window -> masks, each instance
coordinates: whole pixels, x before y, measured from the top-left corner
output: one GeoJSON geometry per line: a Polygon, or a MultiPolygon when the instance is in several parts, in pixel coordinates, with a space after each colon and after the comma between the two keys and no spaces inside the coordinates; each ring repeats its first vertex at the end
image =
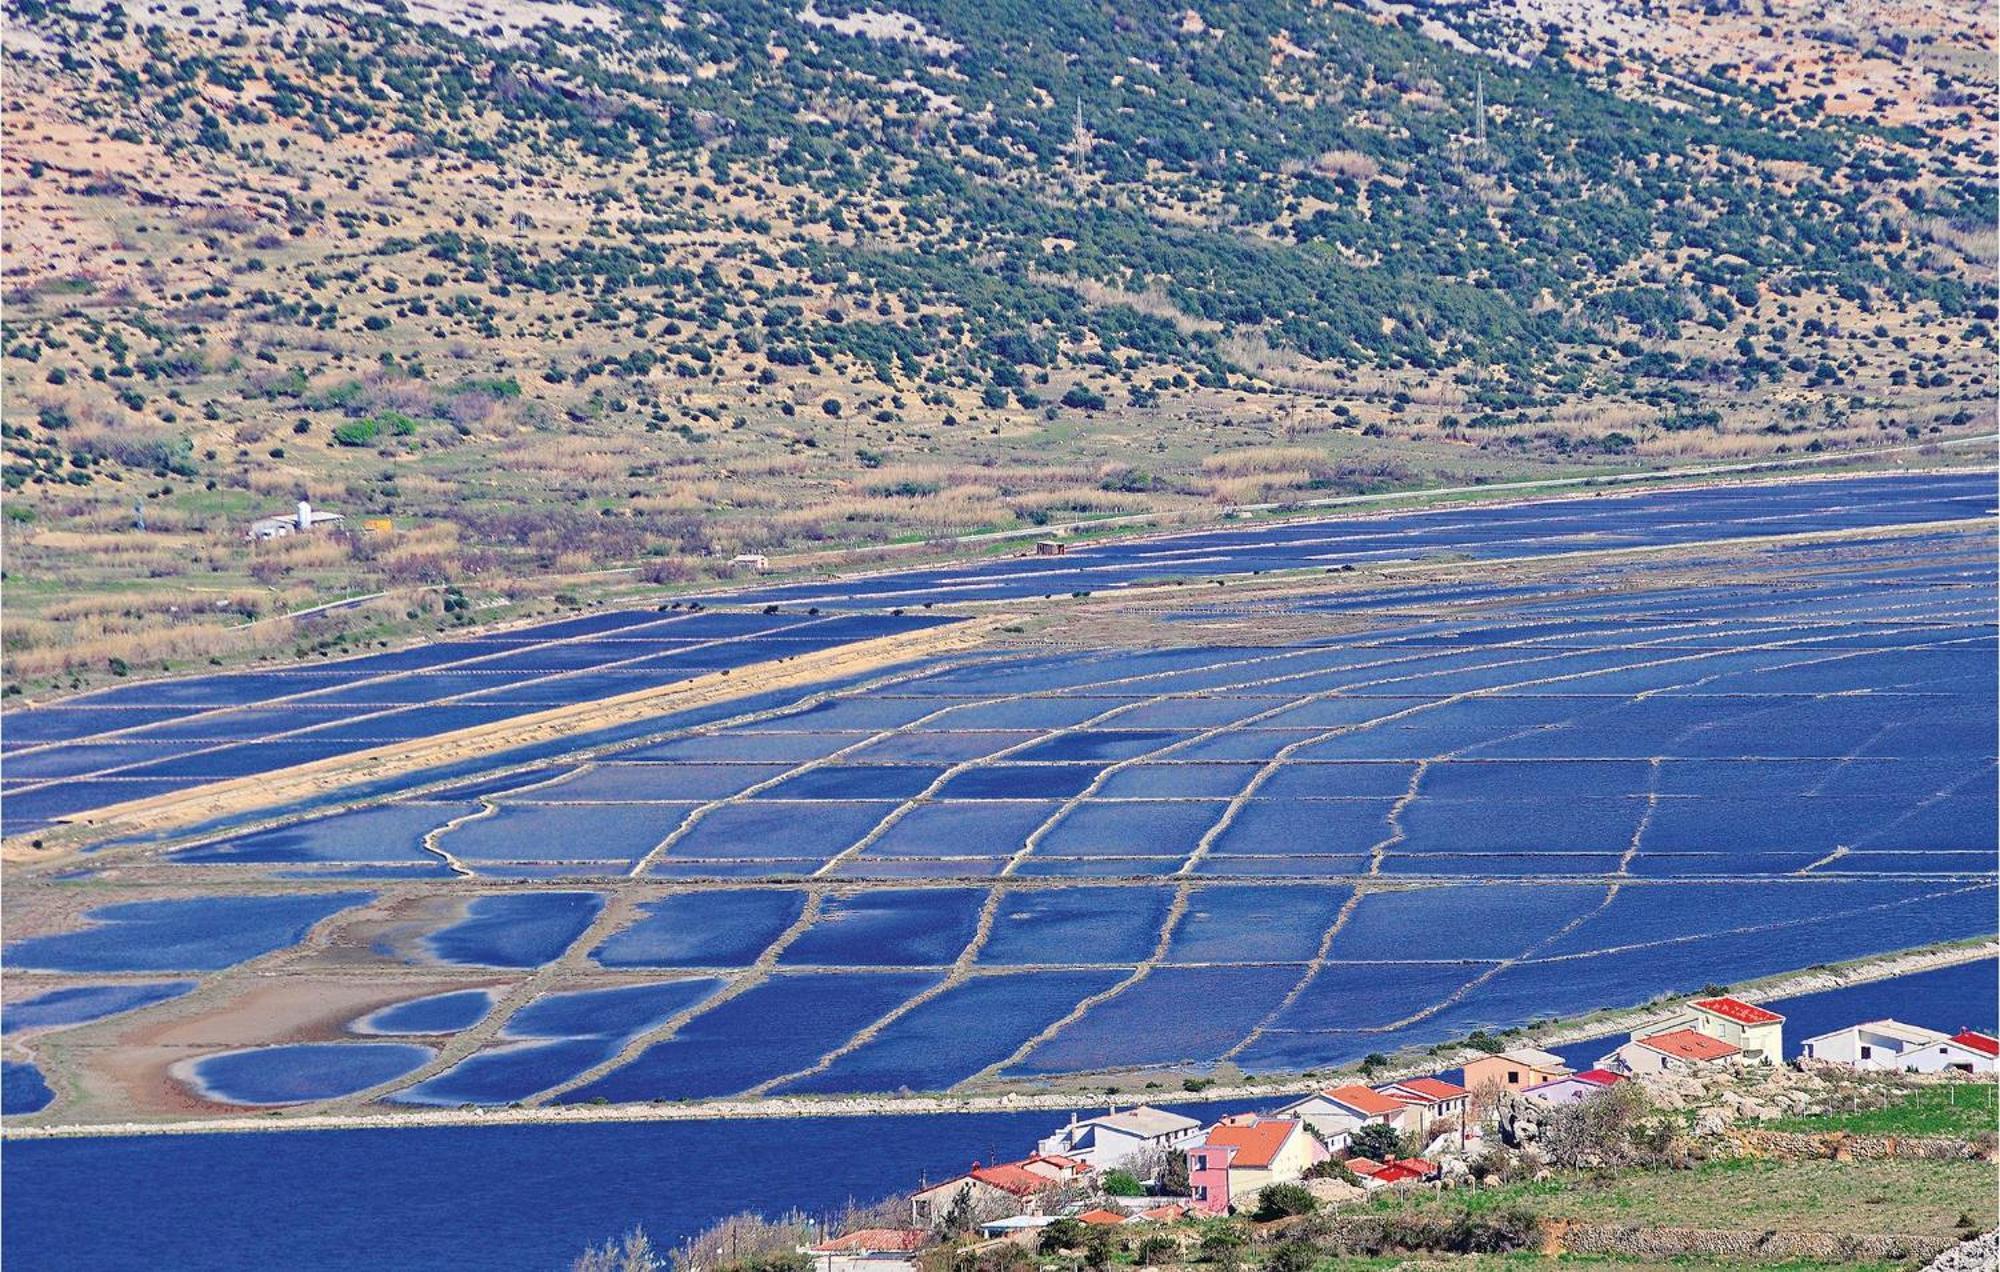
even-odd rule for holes
{"type": "Polygon", "coordinates": [[[1862,1044],[1859,1049],[1860,1058],[1865,1060],[1872,1058],[1872,1047],[1866,1044],[1862,1044]]]}
{"type": "Polygon", "coordinates": [[[1520,1074],[1518,1070],[1509,1070],[1507,1074],[1507,1082],[1511,1085],[1516,1085],[1520,1083],[1520,1074]]]}

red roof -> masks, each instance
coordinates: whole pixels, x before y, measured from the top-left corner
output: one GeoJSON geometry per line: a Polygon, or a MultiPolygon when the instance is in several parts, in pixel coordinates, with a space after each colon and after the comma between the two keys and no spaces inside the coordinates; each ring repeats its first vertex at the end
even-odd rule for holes
{"type": "Polygon", "coordinates": [[[1171,1222],[1182,1218],[1187,1212],[1187,1206],[1177,1203],[1170,1203],[1140,1212],[1137,1217],[1141,1219],[1162,1222],[1171,1222]]]}
{"type": "Polygon", "coordinates": [[[1969,1049],[1991,1056],[2000,1056],[2000,1039],[1965,1028],[1952,1037],[1951,1041],[1969,1049]]]}
{"type": "Polygon", "coordinates": [[[1389,1184],[1421,1180],[1429,1173],[1401,1162],[1395,1162],[1377,1169],[1369,1176],[1380,1183],[1389,1184]]]}
{"type": "Polygon", "coordinates": [[[990,1166],[976,1166],[969,1172],[968,1177],[1018,1196],[1027,1196],[1050,1190],[1055,1185],[1053,1180],[1026,1170],[1018,1164],[1009,1163],[990,1166]]]}
{"type": "Polygon", "coordinates": [[[1682,1029],[1635,1040],[1642,1045],[1668,1056],[1694,1062],[1716,1061],[1740,1054],[1740,1048],[1692,1030],[1682,1029]]]}
{"type": "Polygon", "coordinates": [[[1370,1176],[1382,1168],[1382,1163],[1366,1157],[1356,1156],[1347,1158],[1344,1164],[1356,1175],[1370,1176]]]}
{"type": "Polygon", "coordinates": [[[1469,1095],[1467,1088],[1433,1077],[1420,1077],[1391,1084],[1387,1087],[1381,1088],[1382,1092],[1407,1103],[1435,1104],[1469,1095]]]}
{"type": "Polygon", "coordinates": [[[1342,1104],[1366,1116],[1389,1117],[1400,1115],[1405,1106],[1403,1102],[1357,1083],[1326,1089],[1319,1093],[1328,1100],[1342,1104]]]}
{"type": "Polygon", "coordinates": [[[863,1229],[824,1241],[812,1247],[815,1253],[914,1251],[922,1248],[929,1238],[925,1231],[885,1228],[863,1229]]]}
{"type": "Polygon", "coordinates": [[[1081,1223],[1094,1225],[1118,1225],[1127,1222],[1129,1216],[1123,1212],[1100,1208],[1084,1212],[1076,1217],[1081,1223]]]}
{"type": "Polygon", "coordinates": [[[1076,1171],[1089,1169],[1088,1164],[1080,1159],[1052,1153],[1037,1153],[1024,1160],[1023,1165],[1039,1162],[1049,1164],[1063,1170],[1076,1171]]]}
{"type": "Polygon", "coordinates": [[[1603,1069],[1594,1068],[1573,1075],[1574,1079],[1600,1086],[1609,1086],[1624,1080],[1623,1075],[1603,1069]]]}
{"type": "Polygon", "coordinates": [[[1233,1167],[1260,1168],[1269,1166],[1299,1124],[1295,1121],[1279,1119],[1253,1122],[1220,1122],[1208,1131],[1203,1146],[1230,1148],[1236,1150],[1229,1163],[1233,1167]]]}
{"type": "Polygon", "coordinates": [[[1693,1005],[1697,1008],[1745,1025],[1755,1025],[1782,1022],[1786,1017],[1769,1010],[1732,997],[1726,996],[1696,1001],[1693,1005]]]}

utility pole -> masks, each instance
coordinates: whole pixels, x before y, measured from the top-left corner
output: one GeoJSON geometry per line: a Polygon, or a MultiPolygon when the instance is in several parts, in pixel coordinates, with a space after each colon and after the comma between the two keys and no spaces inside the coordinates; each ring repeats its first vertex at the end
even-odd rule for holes
{"type": "Polygon", "coordinates": [[[1483,89],[1483,69],[1476,74],[1475,137],[1476,145],[1480,154],[1484,157],[1487,145],[1487,128],[1486,111],[1483,89]]]}

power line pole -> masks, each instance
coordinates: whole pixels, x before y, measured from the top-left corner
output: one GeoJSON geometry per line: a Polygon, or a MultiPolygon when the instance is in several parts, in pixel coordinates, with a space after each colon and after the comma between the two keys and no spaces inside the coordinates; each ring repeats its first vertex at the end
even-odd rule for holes
{"type": "Polygon", "coordinates": [[[1487,128],[1486,111],[1483,89],[1483,70],[1476,75],[1476,102],[1475,111],[1476,143],[1479,153],[1484,157],[1487,145],[1487,128]]]}

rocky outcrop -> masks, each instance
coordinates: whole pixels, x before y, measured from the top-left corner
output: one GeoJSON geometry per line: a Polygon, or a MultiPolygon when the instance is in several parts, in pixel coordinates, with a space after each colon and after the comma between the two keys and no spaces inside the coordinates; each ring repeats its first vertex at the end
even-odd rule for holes
{"type": "Polygon", "coordinates": [[[1944,1251],[1924,1267],[1923,1272],[1995,1272],[2000,1269],[2000,1232],[1990,1232],[1953,1246],[1944,1251]]]}

